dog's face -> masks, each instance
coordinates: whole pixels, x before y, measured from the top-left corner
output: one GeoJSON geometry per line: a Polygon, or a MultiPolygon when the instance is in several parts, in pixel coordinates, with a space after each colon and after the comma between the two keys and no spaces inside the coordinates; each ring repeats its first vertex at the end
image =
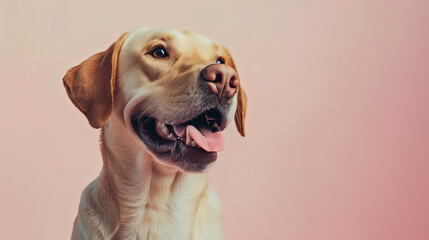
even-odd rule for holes
{"type": "Polygon", "coordinates": [[[217,158],[217,152],[223,149],[224,142],[222,132],[234,117],[239,133],[244,136],[244,120],[246,105],[246,96],[240,85],[240,81],[232,58],[226,49],[215,42],[197,33],[180,31],[171,29],[158,29],[140,28],[124,35],[106,51],[93,56],[81,64],[69,70],[64,79],[64,84],[72,101],[87,117],[92,126],[98,128],[109,122],[111,114],[118,114],[129,133],[129,137],[155,155],[160,164],[178,167],[185,171],[198,172],[202,171],[217,158]]]}

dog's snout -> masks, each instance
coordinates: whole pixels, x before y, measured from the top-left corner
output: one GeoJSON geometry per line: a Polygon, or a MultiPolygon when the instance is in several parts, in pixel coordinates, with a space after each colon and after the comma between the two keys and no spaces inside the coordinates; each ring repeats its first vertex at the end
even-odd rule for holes
{"type": "Polygon", "coordinates": [[[223,64],[213,64],[208,66],[202,70],[202,76],[204,80],[209,87],[212,93],[216,94],[220,100],[223,98],[232,98],[235,94],[237,92],[237,88],[239,84],[239,80],[236,71],[232,68],[227,65],[223,64]]]}

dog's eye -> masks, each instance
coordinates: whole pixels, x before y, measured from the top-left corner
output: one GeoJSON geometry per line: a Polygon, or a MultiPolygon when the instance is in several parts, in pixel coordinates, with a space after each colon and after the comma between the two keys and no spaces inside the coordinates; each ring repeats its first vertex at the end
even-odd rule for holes
{"type": "Polygon", "coordinates": [[[216,63],[221,64],[225,64],[225,60],[221,57],[219,57],[216,62],[216,63]]]}
{"type": "Polygon", "coordinates": [[[152,56],[156,57],[157,58],[165,58],[169,56],[166,50],[162,47],[159,47],[155,48],[152,52],[152,56]]]}

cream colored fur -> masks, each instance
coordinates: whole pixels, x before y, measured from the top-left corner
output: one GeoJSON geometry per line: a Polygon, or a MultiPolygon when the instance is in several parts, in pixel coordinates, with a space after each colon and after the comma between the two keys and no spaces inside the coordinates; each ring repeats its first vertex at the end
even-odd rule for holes
{"type": "MultiPolygon", "coordinates": [[[[103,159],[103,168],[99,176],[83,191],[79,208],[72,235],[72,240],[91,239],[121,239],[200,240],[211,239],[216,240],[225,239],[221,221],[221,210],[218,197],[208,184],[207,170],[201,173],[188,173],[157,158],[134,133],[130,124],[130,112],[136,105],[149,102],[151,106],[145,106],[145,111],[165,119],[175,111],[186,111],[183,106],[170,104],[177,98],[185,97],[174,93],[184,91],[196,81],[188,75],[180,75],[184,72],[199,73],[203,67],[212,62],[215,56],[228,53],[215,42],[199,34],[168,29],[160,29],[139,28],[129,33],[120,51],[118,63],[118,73],[112,113],[106,124],[102,126],[100,139],[103,159]],[[182,57],[174,66],[144,58],[145,47],[157,36],[166,36],[167,40],[177,48],[173,49],[182,57]],[[159,71],[154,82],[152,73],[159,71]]],[[[234,118],[237,101],[235,96],[227,116],[228,123],[234,118]]]]}

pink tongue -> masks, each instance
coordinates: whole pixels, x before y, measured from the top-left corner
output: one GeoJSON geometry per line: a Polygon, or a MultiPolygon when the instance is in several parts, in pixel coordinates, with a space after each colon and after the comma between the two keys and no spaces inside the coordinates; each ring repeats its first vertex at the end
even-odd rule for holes
{"type": "Polygon", "coordinates": [[[224,148],[224,140],[222,132],[213,132],[210,130],[206,129],[202,129],[201,132],[193,126],[189,125],[185,127],[187,128],[181,129],[178,132],[179,128],[175,127],[176,133],[178,133],[180,137],[186,140],[186,132],[187,130],[190,136],[195,142],[198,146],[204,149],[205,151],[210,152],[218,152],[223,150],[224,148]]]}
{"type": "Polygon", "coordinates": [[[220,132],[211,132],[213,131],[207,129],[203,129],[201,132],[193,126],[188,124],[187,129],[189,133],[189,134],[198,146],[209,152],[218,152],[223,150],[224,146],[224,141],[223,134],[220,132]]]}

